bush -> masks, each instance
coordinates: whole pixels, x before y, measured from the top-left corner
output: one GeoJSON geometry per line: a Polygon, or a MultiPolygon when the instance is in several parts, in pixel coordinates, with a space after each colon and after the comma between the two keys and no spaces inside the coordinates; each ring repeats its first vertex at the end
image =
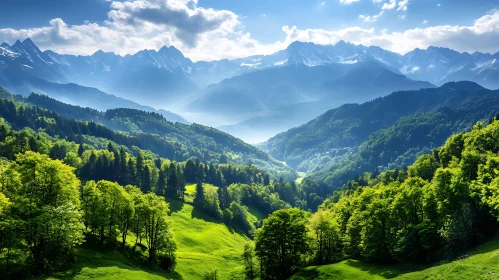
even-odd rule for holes
{"type": "Polygon", "coordinates": [[[176,257],[174,253],[175,252],[161,252],[157,257],[157,261],[159,266],[164,269],[168,271],[173,271],[176,265],[176,257]]]}

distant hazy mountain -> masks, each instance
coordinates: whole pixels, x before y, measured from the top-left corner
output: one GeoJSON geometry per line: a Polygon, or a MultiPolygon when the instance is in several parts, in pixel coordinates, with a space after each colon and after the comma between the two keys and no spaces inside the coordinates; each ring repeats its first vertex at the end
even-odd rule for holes
{"type": "Polygon", "coordinates": [[[414,80],[423,80],[439,85],[449,81],[467,79],[491,88],[499,88],[497,62],[498,54],[469,53],[461,53],[448,49],[431,47],[426,50],[417,49],[404,55],[400,55],[377,47],[369,47],[351,44],[341,41],[334,45],[318,45],[311,43],[294,42],[286,49],[267,56],[256,56],[240,59],[205,62],[201,61],[194,63],[174,47],[164,47],[159,50],[144,50],[132,55],[121,56],[111,53],[97,52],[90,56],[61,55],[51,51],[41,52],[29,38],[22,42],[18,41],[12,46],[5,43],[0,45],[0,68],[15,64],[22,66],[23,70],[48,81],[59,83],[74,83],[97,88],[122,97],[128,97],[136,101],[165,105],[211,84],[255,70],[287,65],[302,64],[310,67],[335,63],[346,64],[353,64],[369,61],[378,61],[394,72],[399,72],[414,80]]]}
{"type": "Polygon", "coordinates": [[[213,112],[217,111],[228,117],[237,118],[243,113],[248,114],[251,109],[257,116],[233,125],[220,126],[220,129],[246,140],[255,143],[262,142],[278,133],[307,122],[330,109],[348,103],[364,102],[400,90],[409,90],[435,87],[427,82],[414,81],[400,74],[395,73],[375,61],[366,61],[361,63],[351,64],[341,64],[337,63],[314,67],[310,67],[300,64],[267,69],[242,75],[223,82],[208,89],[201,98],[194,102],[189,108],[213,112]],[[234,108],[232,110],[223,108],[234,108]]]}
{"type": "Polygon", "coordinates": [[[185,119],[178,115],[165,110],[157,110],[151,107],[142,105],[101,91],[95,88],[82,86],[72,83],[64,83],[67,79],[61,68],[55,67],[54,61],[44,53],[43,53],[28,39],[22,43],[18,41],[7,52],[7,49],[0,50],[0,58],[2,58],[1,54],[3,54],[4,63],[0,62],[0,85],[13,91],[20,94],[27,95],[34,92],[48,95],[63,102],[84,107],[88,107],[103,111],[116,108],[130,108],[160,113],[168,120],[174,122],[188,123],[185,119]]]}
{"type": "Polygon", "coordinates": [[[15,91],[29,87],[42,88],[31,84],[34,77],[55,84],[76,84],[94,88],[146,105],[183,112],[196,121],[211,125],[231,125],[225,129],[241,136],[243,130],[250,130],[254,134],[260,132],[254,130],[254,124],[265,125],[259,130],[267,133],[258,138],[264,138],[293,125],[297,125],[345,102],[360,102],[385,95],[395,90],[429,87],[421,83],[415,87],[414,81],[425,81],[438,86],[450,81],[467,80],[476,82],[488,88],[499,88],[498,54],[460,53],[449,49],[432,47],[425,50],[418,49],[403,55],[377,48],[351,44],[341,41],[334,45],[318,45],[311,43],[294,42],[284,50],[265,56],[259,55],[235,60],[205,61],[193,62],[174,47],[164,47],[159,50],[144,50],[132,55],[121,56],[100,51],[88,56],[62,55],[51,51],[41,51],[30,39],[10,45],[5,43],[0,45],[0,84],[15,91]],[[287,120],[281,119],[284,108],[300,108],[298,104],[308,104],[287,120]],[[273,128],[267,125],[272,121],[276,124],[273,128]],[[315,102],[321,102],[317,107],[313,107],[315,102]],[[276,130],[277,124],[283,126],[276,130]],[[349,96],[343,101],[342,96],[349,96]]]}
{"type": "MultiPolygon", "coordinates": [[[[362,143],[373,137],[373,133],[390,127],[403,118],[411,115],[424,114],[417,118],[421,123],[404,122],[404,132],[393,132],[393,137],[404,137],[412,134],[411,138],[403,139],[399,141],[408,141],[414,138],[412,143],[392,144],[399,150],[392,155],[396,158],[414,148],[413,155],[423,148],[417,145],[441,145],[432,140],[439,133],[444,133],[437,138],[445,140],[456,128],[466,128],[481,119],[496,115],[499,108],[499,95],[497,91],[491,91],[471,82],[460,82],[458,83],[448,83],[438,88],[394,92],[386,97],[380,98],[361,104],[347,104],[331,110],[307,123],[275,136],[262,145],[272,156],[301,171],[313,171],[332,163],[338,155],[358,150],[359,146],[363,145],[365,151],[369,150],[374,146],[362,143]],[[453,126],[443,123],[435,123],[434,115],[425,115],[426,112],[438,112],[443,109],[449,118],[461,121],[453,126]],[[458,116],[458,108],[472,115],[458,116]],[[423,142],[416,140],[430,136],[430,141],[423,142]]],[[[385,164],[391,163],[395,159],[387,160],[385,154],[370,153],[365,160],[385,164]]],[[[376,143],[388,144],[390,140],[382,137],[376,138],[376,143]]]]}

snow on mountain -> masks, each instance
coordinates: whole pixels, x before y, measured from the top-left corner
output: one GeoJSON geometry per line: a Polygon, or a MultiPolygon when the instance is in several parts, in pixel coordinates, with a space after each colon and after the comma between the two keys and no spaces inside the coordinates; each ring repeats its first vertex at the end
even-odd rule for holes
{"type": "Polygon", "coordinates": [[[298,64],[302,64],[311,67],[335,63],[354,64],[369,61],[377,61],[395,73],[403,74],[414,80],[423,80],[438,85],[451,81],[470,80],[491,88],[499,88],[499,70],[497,61],[498,55],[479,53],[460,53],[446,48],[430,47],[426,50],[418,49],[403,55],[384,50],[379,47],[356,45],[341,41],[333,45],[319,45],[311,43],[295,42],[289,45],[287,49],[268,55],[259,55],[233,60],[206,61],[193,62],[174,47],[164,47],[159,50],[144,50],[132,55],[121,56],[100,51],[88,56],[82,56],[58,54],[49,50],[42,52],[29,38],[22,42],[18,41],[12,46],[5,43],[0,45],[0,69],[10,68],[14,71],[26,71],[38,78],[59,83],[75,83],[99,88],[108,92],[131,99],[136,98],[142,99],[150,95],[149,102],[170,102],[175,99],[182,98],[205,87],[242,74],[263,69],[298,64]],[[148,94],[137,94],[144,91],[148,94]]]}

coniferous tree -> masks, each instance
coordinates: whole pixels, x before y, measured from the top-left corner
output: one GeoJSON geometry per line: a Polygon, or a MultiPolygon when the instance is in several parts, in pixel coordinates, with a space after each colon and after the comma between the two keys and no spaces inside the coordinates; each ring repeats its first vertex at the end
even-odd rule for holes
{"type": "Polygon", "coordinates": [[[144,165],[144,161],[143,156],[141,152],[139,152],[136,158],[136,168],[135,166],[136,172],[136,184],[140,186],[142,186],[143,175],[144,165]]]}
{"type": "Polygon", "coordinates": [[[178,164],[177,167],[176,171],[178,180],[177,187],[177,197],[181,199],[184,199],[185,189],[186,185],[186,181],[183,173],[182,172],[181,168],[178,164]]]}
{"type": "Polygon", "coordinates": [[[267,174],[264,175],[264,180],[263,184],[266,186],[270,185],[270,176],[267,174]]]}
{"type": "Polygon", "coordinates": [[[185,164],[184,171],[185,179],[186,181],[191,183],[196,181],[196,178],[197,168],[194,162],[190,159],[188,159],[185,164]]]}
{"type": "Polygon", "coordinates": [[[169,197],[175,198],[177,193],[178,182],[178,178],[177,174],[176,169],[173,164],[170,164],[170,166],[168,168],[169,177],[168,177],[166,190],[165,195],[169,197]]]}
{"type": "Polygon", "coordinates": [[[160,196],[166,195],[165,194],[166,184],[165,171],[160,169],[159,171],[158,180],[156,187],[155,193],[160,196]]]}
{"type": "Polygon", "coordinates": [[[137,185],[136,172],[135,166],[132,159],[133,158],[129,158],[127,164],[127,186],[128,184],[133,185],[137,185]]]}
{"type": "Polygon", "coordinates": [[[141,190],[145,193],[147,193],[151,191],[151,178],[150,169],[148,165],[146,165],[143,170],[141,186],[141,190]]]}
{"type": "Polygon", "coordinates": [[[199,179],[196,185],[196,192],[195,197],[193,202],[195,206],[200,208],[204,207],[205,199],[204,189],[201,181],[199,179]]]}
{"type": "Polygon", "coordinates": [[[78,156],[82,157],[80,156],[82,156],[84,151],[83,144],[80,144],[78,148],[78,152],[77,150],[78,156]]]}
{"type": "Polygon", "coordinates": [[[126,162],[127,156],[126,151],[122,148],[120,149],[119,158],[120,158],[119,163],[118,171],[119,173],[119,177],[121,180],[122,181],[117,181],[122,185],[127,185],[128,180],[127,167],[127,160],[126,162]]]}

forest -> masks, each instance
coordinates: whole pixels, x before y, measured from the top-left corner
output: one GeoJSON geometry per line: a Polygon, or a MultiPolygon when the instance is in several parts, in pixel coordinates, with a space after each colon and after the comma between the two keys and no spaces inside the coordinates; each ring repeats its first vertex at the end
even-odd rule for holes
{"type": "Polygon", "coordinates": [[[107,139],[130,149],[138,148],[151,151],[159,156],[178,161],[184,161],[191,157],[195,157],[205,162],[223,163],[230,162],[241,164],[251,163],[266,169],[275,178],[283,177],[290,180],[297,176],[295,171],[272,158],[262,151],[228,134],[212,128],[196,124],[187,125],[180,123],[173,123],[166,120],[159,114],[132,109],[114,109],[102,112],[93,109],[70,105],[61,102],[44,95],[32,94],[27,97],[12,94],[0,88],[1,105],[0,116],[4,118],[17,129],[29,127],[35,130],[42,128],[50,135],[55,135],[80,142],[88,136],[93,136],[107,139]],[[13,107],[23,107],[14,115],[13,107]]]}
{"type": "Polygon", "coordinates": [[[3,275],[15,279],[45,274],[62,269],[75,261],[75,249],[83,243],[99,244],[108,248],[117,248],[147,263],[156,265],[167,271],[175,269],[175,246],[168,220],[169,199],[185,201],[186,184],[195,183],[197,190],[192,204],[213,218],[250,236],[262,222],[248,220],[248,205],[267,215],[277,210],[294,206],[307,207],[309,193],[302,192],[293,181],[286,181],[282,178],[275,179],[267,172],[252,164],[236,164],[224,155],[209,163],[204,163],[194,157],[179,161],[163,158],[149,150],[143,150],[132,144],[141,142],[126,134],[115,132],[92,122],[82,122],[69,120],[46,110],[5,99],[0,99],[3,119],[0,119],[0,191],[1,195],[0,266],[3,275]],[[211,184],[217,186],[216,192],[203,190],[202,184],[211,184]]]}
{"type": "Polygon", "coordinates": [[[498,187],[499,162],[498,153],[499,121],[495,120],[490,124],[477,123],[470,132],[457,134],[449,138],[442,147],[421,156],[406,169],[387,170],[377,176],[367,173],[339,189],[321,205],[316,213],[312,214],[296,208],[279,210],[270,215],[256,232],[254,248],[248,247],[246,253],[248,258],[246,273],[254,279],[257,274],[263,279],[286,279],[305,266],[326,264],[348,259],[357,259],[381,264],[400,263],[432,263],[454,257],[468,249],[491,239],[497,233],[499,213],[497,209],[499,196],[498,187]]]}
{"type": "MultiPolygon", "coordinates": [[[[200,158],[189,154],[190,145],[185,145],[185,155],[173,148],[169,152],[139,137],[142,132],[128,130],[114,131],[89,119],[85,121],[69,119],[28,102],[24,98],[6,94],[0,102],[0,271],[9,279],[44,277],[65,269],[77,262],[77,252],[81,246],[101,246],[138,262],[166,272],[176,270],[178,246],[169,214],[173,201],[189,204],[212,219],[252,239],[239,254],[245,279],[287,279],[307,266],[329,264],[351,259],[381,264],[413,263],[427,264],[449,259],[493,238],[499,228],[497,206],[499,199],[498,185],[499,163],[499,121],[492,118],[487,125],[479,121],[467,132],[454,134],[439,148],[429,149],[406,167],[361,173],[333,191],[316,182],[313,176],[297,181],[249,162],[234,161],[225,153],[200,158]],[[194,185],[192,197],[188,195],[187,185],[194,185]],[[254,210],[260,213],[261,219],[252,219],[254,210]]],[[[160,116],[149,113],[124,110],[112,110],[105,113],[79,108],[90,115],[122,121],[138,114],[151,117],[129,123],[130,127],[148,127],[156,119],[163,123],[160,116]]],[[[429,127],[450,117],[445,111],[417,115],[398,121],[395,127],[411,127],[408,133],[419,127],[429,127]]],[[[393,139],[408,138],[388,130],[373,134],[372,139],[385,139],[390,147],[394,147],[393,139]]],[[[465,129],[469,116],[453,115],[460,129],[465,129]]],[[[217,271],[205,271],[203,279],[217,279],[217,271]]],[[[172,141],[172,147],[183,147],[174,139],[168,140],[156,134],[158,141],[172,141]]],[[[360,147],[363,155],[378,144],[360,147]]]]}

